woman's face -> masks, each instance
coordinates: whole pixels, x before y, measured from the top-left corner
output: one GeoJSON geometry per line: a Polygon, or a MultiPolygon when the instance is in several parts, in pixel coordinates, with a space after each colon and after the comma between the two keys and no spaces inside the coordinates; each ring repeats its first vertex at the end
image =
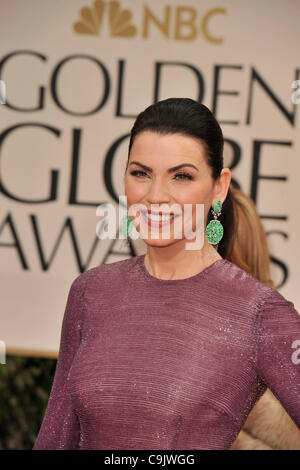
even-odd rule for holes
{"type": "Polygon", "coordinates": [[[170,211],[172,205],[177,204],[176,208],[173,212],[182,213],[175,225],[174,219],[168,220],[163,227],[143,217],[140,211],[135,214],[139,217],[129,215],[136,228],[146,243],[152,246],[167,246],[181,241],[175,235],[176,227],[181,226],[181,240],[185,240],[184,231],[184,212],[188,213],[186,204],[190,204],[192,208],[190,223],[194,232],[196,225],[196,204],[204,204],[204,217],[202,221],[205,230],[207,214],[216,199],[225,200],[230,180],[230,170],[225,168],[225,175],[215,182],[211,175],[211,169],[206,162],[203,144],[197,139],[189,136],[178,134],[161,135],[151,131],[143,131],[136,136],[133,143],[125,175],[125,194],[127,198],[127,205],[128,211],[132,205],[142,204],[147,211],[159,212],[160,208],[164,212],[170,211]],[[162,238],[162,230],[169,230],[171,235],[167,238],[162,238]],[[180,167],[174,171],[173,167],[180,167]]]}

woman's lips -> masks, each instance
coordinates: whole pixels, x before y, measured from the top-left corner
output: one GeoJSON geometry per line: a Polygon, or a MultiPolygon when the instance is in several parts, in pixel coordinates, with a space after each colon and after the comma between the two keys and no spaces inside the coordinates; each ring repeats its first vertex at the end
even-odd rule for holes
{"type": "Polygon", "coordinates": [[[144,211],[142,211],[142,214],[143,218],[150,228],[151,227],[160,227],[173,223],[174,219],[180,215],[178,214],[171,214],[170,213],[171,217],[164,220],[154,220],[147,216],[147,213],[144,211]]]}

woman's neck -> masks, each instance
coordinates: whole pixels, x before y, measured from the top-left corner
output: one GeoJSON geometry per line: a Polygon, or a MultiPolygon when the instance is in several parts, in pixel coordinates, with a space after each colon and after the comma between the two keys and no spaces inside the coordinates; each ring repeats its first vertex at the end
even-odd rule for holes
{"type": "Polygon", "coordinates": [[[176,255],[162,256],[162,248],[156,249],[153,247],[148,248],[147,252],[144,259],[144,263],[147,270],[152,276],[163,279],[182,279],[190,277],[197,274],[216,261],[222,258],[215,248],[209,244],[200,250],[194,251],[177,252],[176,255]]]}

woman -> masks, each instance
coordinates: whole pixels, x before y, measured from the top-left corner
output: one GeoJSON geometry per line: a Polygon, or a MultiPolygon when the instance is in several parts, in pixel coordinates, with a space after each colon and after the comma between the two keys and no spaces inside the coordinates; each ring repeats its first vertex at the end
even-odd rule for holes
{"type": "MultiPolygon", "coordinates": [[[[300,450],[300,430],[289,416],[271,390],[267,389],[252,409],[240,433],[232,445],[230,450],[300,450]]],[[[270,277],[270,260],[268,244],[264,229],[254,203],[252,199],[235,187],[231,187],[231,194],[233,198],[235,219],[236,221],[235,232],[228,249],[227,259],[245,270],[265,284],[273,288],[274,284],[270,277]]]]}
{"type": "Polygon", "coordinates": [[[171,98],[152,105],[138,115],[131,132],[125,180],[125,192],[129,209],[141,205],[136,229],[146,235],[147,254],[93,268],[78,276],[72,283],[63,320],[59,358],[47,410],[33,449],[229,449],[245,421],[255,402],[269,386],[299,427],[300,423],[299,390],[300,368],[292,360],[292,343],[300,338],[300,318],[292,303],[225,258],[234,227],[233,210],[229,186],[231,177],[230,170],[223,167],[223,136],[220,126],[206,106],[188,98],[171,98]],[[221,224],[214,230],[207,226],[202,247],[195,249],[193,245],[202,229],[197,212],[198,207],[204,208],[204,219],[207,223],[213,215],[221,224]],[[173,218],[164,217],[164,225],[155,215],[162,208],[165,213],[171,207],[173,218]],[[161,236],[167,225],[172,228],[169,239],[161,236]],[[181,223],[182,237],[178,238],[181,223]],[[218,254],[213,245],[219,248],[218,254]]]}

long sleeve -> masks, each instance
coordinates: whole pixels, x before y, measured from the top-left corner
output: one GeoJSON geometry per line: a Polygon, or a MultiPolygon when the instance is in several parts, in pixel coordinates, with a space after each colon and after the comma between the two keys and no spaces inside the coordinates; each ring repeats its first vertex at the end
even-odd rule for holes
{"type": "Polygon", "coordinates": [[[278,399],[299,428],[300,428],[300,317],[292,302],[287,300],[276,290],[272,289],[263,304],[258,313],[257,330],[257,353],[256,357],[257,365],[257,373],[278,399]]]}
{"type": "Polygon", "coordinates": [[[78,449],[80,434],[80,428],[78,419],[73,410],[69,393],[66,388],[69,374],[73,359],[80,342],[80,332],[84,290],[86,279],[86,272],[74,279],[70,288],[62,324],[59,353],[52,387],[46,410],[40,430],[32,450],[69,450],[78,449]]]}

